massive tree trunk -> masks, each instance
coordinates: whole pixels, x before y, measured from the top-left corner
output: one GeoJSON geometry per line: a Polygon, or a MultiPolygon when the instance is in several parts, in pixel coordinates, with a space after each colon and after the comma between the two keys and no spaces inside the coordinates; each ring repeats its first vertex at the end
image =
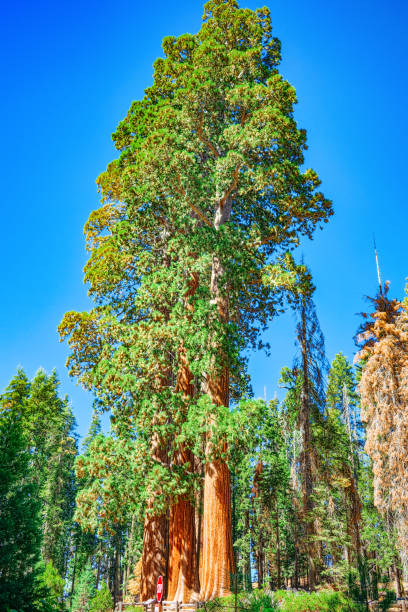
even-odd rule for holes
{"type": "MultiPolygon", "coordinates": [[[[170,508],[169,533],[168,596],[168,600],[176,600],[185,603],[199,599],[199,582],[196,543],[195,507],[188,495],[184,495],[170,508]]],[[[193,377],[190,370],[184,347],[182,347],[180,354],[180,363],[177,380],[177,391],[182,393],[187,402],[186,411],[188,408],[188,400],[194,396],[195,391],[193,383],[193,377]]],[[[195,468],[195,458],[189,449],[182,445],[175,454],[175,462],[193,472],[195,468]]],[[[191,277],[188,290],[185,295],[185,304],[186,310],[192,312],[194,308],[188,299],[196,292],[198,285],[198,276],[195,272],[191,277]]]]}
{"type": "MultiPolygon", "coordinates": [[[[176,600],[184,603],[199,599],[199,581],[196,551],[195,507],[188,495],[184,495],[170,508],[169,536],[168,593],[166,597],[170,600],[176,600]]],[[[195,389],[191,383],[192,377],[183,349],[182,349],[177,385],[177,389],[182,392],[186,399],[193,397],[195,389]]],[[[183,445],[175,454],[175,461],[178,465],[187,467],[190,471],[194,471],[195,463],[193,453],[183,445]]]]}
{"type": "MultiPolygon", "coordinates": [[[[191,501],[187,496],[182,496],[170,510],[169,537],[168,595],[167,599],[185,602],[197,600],[199,596],[199,584],[196,549],[195,509],[191,501]]],[[[182,464],[188,462],[193,465],[193,455],[187,448],[179,452],[179,459],[182,464]]]]}
{"type": "MultiPolygon", "coordinates": [[[[205,466],[204,487],[202,553],[200,561],[200,583],[201,587],[200,598],[205,601],[223,596],[230,593],[230,581],[234,568],[232,533],[231,500],[231,488],[229,468],[222,459],[207,461],[205,466]]],[[[213,368],[207,379],[207,391],[212,401],[217,406],[229,406],[229,369],[221,365],[225,360],[216,342],[212,348],[214,352],[213,368]]],[[[218,315],[222,323],[228,322],[228,298],[227,291],[221,291],[220,282],[224,272],[222,265],[218,257],[214,256],[212,265],[211,292],[213,303],[217,305],[218,315]]],[[[218,451],[227,449],[213,449],[212,438],[208,435],[206,449],[206,456],[211,456],[214,450],[218,451]]],[[[223,215],[216,219],[215,226],[217,230],[221,223],[223,215]]]]}
{"type": "Polygon", "coordinates": [[[200,579],[201,589],[200,598],[205,601],[225,595],[230,593],[230,574],[234,571],[233,558],[231,521],[231,504],[230,475],[227,465],[222,461],[214,461],[205,465],[204,494],[203,541],[200,565],[200,579]]]}
{"type": "MultiPolygon", "coordinates": [[[[221,460],[213,460],[205,464],[202,540],[202,547],[200,563],[200,583],[201,587],[200,598],[205,601],[223,596],[230,593],[230,579],[234,569],[232,537],[231,494],[230,472],[225,462],[221,460]]],[[[217,405],[228,405],[228,373],[224,372],[216,378],[211,380],[209,386],[209,393],[212,400],[217,405]]],[[[212,455],[213,450],[210,436],[207,441],[206,456],[212,455]]]]}
{"type": "MultiPolygon", "coordinates": [[[[168,518],[166,514],[157,515],[154,511],[154,499],[148,500],[145,516],[142,559],[141,580],[141,600],[143,601],[156,597],[157,578],[161,575],[164,579],[165,596],[167,586],[165,578],[167,574],[168,552],[168,518]]],[[[152,458],[160,462],[167,460],[167,450],[156,433],[152,440],[152,458]]]]}
{"type": "MultiPolygon", "coordinates": [[[[165,514],[158,516],[147,511],[145,517],[143,544],[141,584],[141,600],[144,601],[156,597],[157,580],[160,575],[166,577],[167,561],[168,519],[165,514]]],[[[150,501],[147,510],[152,509],[152,503],[150,501]]]]}

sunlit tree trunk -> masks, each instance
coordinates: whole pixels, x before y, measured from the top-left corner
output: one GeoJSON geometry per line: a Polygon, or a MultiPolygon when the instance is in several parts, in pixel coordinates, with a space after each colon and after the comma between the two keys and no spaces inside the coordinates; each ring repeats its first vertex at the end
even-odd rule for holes
{"type": "MultiPolygon", "coordinates": [[[[196,553],[195,509],[190,499],[183,495],[170,510],[169,535],[168,591],[167,599],[187,602],[198,599],[199,591],[198,571],[196,553]]],[[[188,462],[192,465],[193,457],[191,452],[186,449],[179,452],[179,460],[184,463],[188,462]]]]}
{"type": "MultiPolygon", "coordinates": [[[[164,578],[166,574],[167,558],[167,542],[168,520],[165,514],[159,516],[146,512],[144,528],[142,563],[141,586],[141,597],[142,601],[156,597],[157,579],[161,574],[164,578]]],[[[147,510],[153,506],[149,502],[147,510]]]]}
{"type": "MultiPolygon", "coordinates": [[[[205,467],[204,486],[202,548],[200,563],[200,598],[204,601],[222,596],[230,593],[230,577],[234,570],[233,546],[232,539],[231,495],[230,471],[224,460],[207,461],[205,467]]],[[[227,366],[221,367],[227,360],[216,342],[211,348],[214,356],[213,366],[207,377],[207,392],[215,406],[229,406],[229,370],[227,366]]],[[[212,303],[216,305],[220,324],[227,324],[229,319],[229,305],[227,284],[224,275],[224,268],[218,256],[213,254],[210,291],[212,303]]],[[[232,199],[228,197],[220,201],[215,214],[214,226],[217,231],[229,219],[232,205],[232,199]]],[[[214,449],[209,435],[206,446],[206,456],[210,456],[214,449]]]]}
{"type": "MultiPolygon", "coordinates": [[[[167,599],[185,602],[199,600],[199,581],[196,544],[196,530],[195,519],[196,511],[193,503],[189,495],[184,495],[170,508],[169,531],[169,555],[168,578],[168,588],[167,599]]],[[[182,347],[180,355],[180,363],[177,381],[177,391],[182,393],[187,402],[194,396],[195,391],[193,383],[193,377],[190,370],[184,348],[182,347]]],[[[192,472],[195,468],[195,458],[189,449],[183,445],[175,455],[175,461],[181,466],[185,467],[192,472]]],[[[184,296],[186,310],[192,312],[193,308],[190,299],[196,291],[198,286],[198,276],[195,272],[191,277],[188,290],[184,296]]]]}
{"type": "MultiPolygon", "coordinates": [[[[148,500],[145,516],[142,559],[141,578],[141,597],[142,601],[156,597],[157,578],[161,575],[165,579],[167,573],[168,549],[168,518],[166,514],[158,515],[154,513],[154,500],[148,500]]],[[[157,434],[155,433],[152,440],[152,459],[161,462],[167,460],[167,452],[157,434]]],[[[166,595],[166,581],[164,580],[165,593],[166,595]]]]}
{"type": "MultiPolygon", "coordinates": [[[[184,495],[171,507],[169,525],[169,550],[168,599],[186,602],[199,599],[199,582],[196,545],[195,507],[188,495],[184,495]]],[[[182,356],[178,380],[178,389],[183,392],[185,397],[193,397],[194,390],[190,382],[192,377],[184,356],[182,356]]],[[[183,445],[176,454],[175,461],[193,471],[194,467],[194,457],[192,452],[183,445]]]]}
{"type": "Polygon", "coordinates": [[[280,541],[279,518],[278,502],[275,498],[275,524],[276,546],[276,555],[277,577],[277,588],[280,589],[281,587],[281,560],[280,541]]]}
{"type": "MultiPolygon", "coordinates": [[[[232,536],[231,498],[230,472],[225,462],[221,460],[213,460],[205,464],[202,545],[200,564],[200,583],[201,587],[200,598],[205,601],[226,595],[230,593],[230,576],[234,570],[232,536]]],[[[228,405],[228,373],[224,372],[210,382],[209,387],[210,396],[213,402],[218,405],[228,405]]],[[[208,439],[206,453],[207,457],[213,451],[211,439],[208,439]]]]}

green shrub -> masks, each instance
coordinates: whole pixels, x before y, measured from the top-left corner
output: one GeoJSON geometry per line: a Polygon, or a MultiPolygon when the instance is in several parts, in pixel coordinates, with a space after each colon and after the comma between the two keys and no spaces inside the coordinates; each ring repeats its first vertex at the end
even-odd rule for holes
{"type": "Polygon", "coordinates": [[[295,593],[283,591],[276,591],[275,597],[280,606],[280,609],[287,612],[358,612],[359,607],[342,593],[331,590],[321,590],[323,591],[310,593],[304,592],[297,592],[295,593]]]}
{"type": "MultiPolygon", "coordinates": [[[[364,609],[343,594],[329,589],[311,593],[300,591],[296,592],[282,591],[273,592],[265,589],[239,594],[237,605],[238,612],[359,612],[364,609]]],[[[231,609],[234,604],[234,595],[205,603],[206,612],[231,612],[231,609]]]]}
{"type": "Polygon", "coordinates": [[[93,599],[92,599],[90,607],[90,612],[108,612],[114,608],[113,599],[108,587],[106,583],[103,583],[102,586],[93,599]]]}

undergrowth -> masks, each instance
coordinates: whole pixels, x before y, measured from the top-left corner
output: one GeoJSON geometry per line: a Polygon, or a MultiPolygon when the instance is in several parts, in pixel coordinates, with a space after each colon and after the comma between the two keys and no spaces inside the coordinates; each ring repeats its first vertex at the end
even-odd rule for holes
{"type": "MultiPolygon", "coordinates": [[[[327,589],[317,592],[309,593],[301,591],[296,592],[282,591],[257,590],[247,593],[240,593],[238,596],[237,607],[237,612],[360,612],[366,609],[351,600],[342,593],[327,589]]],[[[205,608],[206,612],[231,612],[234,607],[234,596],[229,596],[206,603],[205,608]]]]}

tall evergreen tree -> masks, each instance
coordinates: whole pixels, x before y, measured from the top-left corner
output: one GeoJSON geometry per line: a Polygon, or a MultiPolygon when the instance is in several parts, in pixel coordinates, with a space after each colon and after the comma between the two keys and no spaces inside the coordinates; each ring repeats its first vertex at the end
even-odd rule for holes
{"type": "Polygon", "coordinates": [[[28,381],[21,369],[1,397],[0,418],[0,609],[12,608],[24,611],[34,611],[36,566],[40,556],[41,536],[38,490],[31,464],[31,458],[24,432],[22,413],[28,392],[28,381]]]}
{"type": "Polygon", "coordinates": [[[71,612],[89,612],[91,608],[91,602],[95,595],[95,576],[89,562],[82,571],[77,585],[75,591],[71,607],[71,612]]]}
{"type": "MultiPolygon", "coordinates": [[[[239,397],[245,385],[245,366],[240,353],[247,345],[256,345],[259,332],[280,309],[281,299],[269,263],[280,269],[286,264],[283,254],[331,216],[331,205],[318,190],[319,179],[313,170],[303,170],[306,136],[293,119],[294,89],[279,75],[280,43],[273,36],[269,11],[240,9],[235,0],[212,0],[205,5],[204,24],[198,34],[163,39],[164,57],[155,62],[154,82],[141,101],[133,103],[126,118],[120,124],[113,138],[120,155],[99,179],[104,205],[92,214],[86,227],[91,251],[85,275],[99,307],[88,313],[67,313],[60,332],[70,337],[72,374],[79,376],[84,385],[95,390],[107,405],[115,406],[133,417],[145,437],[150,431],[151,478],[156,485],[145,527],[146,544],[144,596],[152,596],[157,573],[163,568],[164,555],[154,561],[149,551],[165,549],[166,521],[153,511],[156,501],[167,498],[168,506],[178,503],[173,491],[184,492],[191,477],[190,462],[176,461],[179,425],[204,393],[214,407],[208,412],[200,568],[201,598],[206,599],[227,593],[233,563],[231,525],[230,474],[224,459],[225,444],[214,447],[211,432],[218,407],[229,406],[230,397],[239,397]],[[178,374],[188,362],[194,394],[187,400],[177,385],[178,374]],[[186,304],[185,298],[196,279],[196,288],[186,304]]],[[[174,528],[179,540],[189,540],[180,532],[190,521],[183,521],[174,528]]],[[[185,597],[195,589],[191,583],[185,597]]]]}
{"type": "Polygon", "coordinates": [[[308,583],[311,590],[315,589],[316,577],[316,547],[314,543],[315,529],[313,517],[313,494],[316,466],[316,450],[313,443],[312,424],[321,422],[325,404],[324,389],[324,375],[327,368],[323,335],[320,328],[312,298],[313,286],[306,286],[299,292],[298,305],[297,341],[299,350],[299,354],[295,362],[295,368],[299,382],[298,388],[300,393],[299,400],[298,422],[301,438],[300,467],[303,504],[303,510],[305,521],[307,554],[308,560],[308,583]]]}
{"type": "Polygon", "coordinates": [[[30,392],[25,405],[23,421],[28,443],[31,451],[31,459],[42,504],[42,526],[43,532],[42,555],[45,562],[52,561],[56,569],[63,577],[66,573],[69,553],[70,536],[75,500],[75,488],[74,463],[77,452],[76,434],[74,433],[75,421],[67,398],[59,398],[59,381],[55,371],[49,375],[40,369],[30,384],[30,392]]]}

